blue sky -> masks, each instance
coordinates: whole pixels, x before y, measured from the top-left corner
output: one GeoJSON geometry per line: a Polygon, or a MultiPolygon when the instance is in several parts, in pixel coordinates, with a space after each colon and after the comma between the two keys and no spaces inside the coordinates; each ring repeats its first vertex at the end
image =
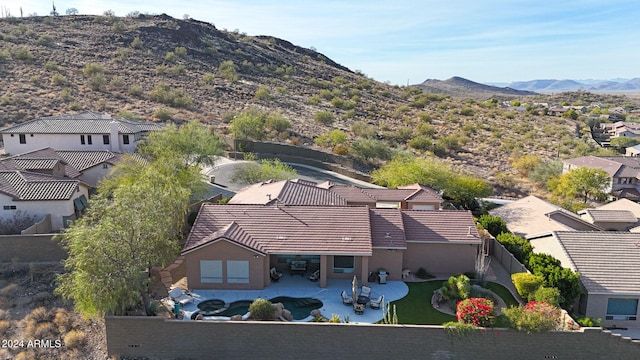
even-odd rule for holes
{"type": "MultiPolygon", "coordinates": [[[[402,85],[419,83],[429,78],[443,80],[457,75],[477,82],[494,83],[542,79],[606,79],[639,77],[640,51],[640,4],[635,0],[575,0],[571,1],[509,0],[397,0],[393,1],[369,0],[300,0],[262,1],[224,0],[175,2],[166,0],[144,1],[140,0],[120,1],[85,0],[81,1],[55,1],[58,11],[63,15],[68,8],[76,8],[80,14],[101,14],[106,10],[113,10],[119,17],[134,11],[153,14],[165,13],[180,19],[186,14],[195,19],[212,23],[219,29],[236,30],[249,35],[269,35],[281,38],[303,47],[313,48],[352,70],[358,70],[379,81],[402,85]]],[[[19,16],[21,6],[24,14],[47,15],[51,10],[51,1],[20,1],[7,4],[0,0],[0,8],[9,9],[12,16],[19,16]]]]}

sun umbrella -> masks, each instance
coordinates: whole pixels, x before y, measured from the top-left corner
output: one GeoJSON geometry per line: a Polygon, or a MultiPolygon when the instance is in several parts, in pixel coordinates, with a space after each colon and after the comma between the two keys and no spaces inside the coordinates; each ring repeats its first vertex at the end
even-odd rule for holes
{"type": "Polygon", "coordinates": [[[357,301],[358,297],[358,283],[356,275],[355,274],[352,283],[352,295],[354,302],[357,301]]]}

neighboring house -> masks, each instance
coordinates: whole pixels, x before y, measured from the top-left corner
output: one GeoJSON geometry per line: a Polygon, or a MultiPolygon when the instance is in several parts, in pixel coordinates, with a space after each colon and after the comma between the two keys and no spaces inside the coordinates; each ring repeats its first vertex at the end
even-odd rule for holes
{"type": "Polygon", "coordinates": [[[403,268],[416,271],[422,266],[427,272],[453,274],[473,271],[477,254],[482,244],[472,214],[466,211],[425,211],[390,209],[375,209],[365,206],[285,206],[276,203],[270,206],[258,205],[223,205],[203,204],[182,251],[185,258],[188,287],[196,289],[261,289],[270,285],[270,269],[274,267],[281,272],[289,273],[291,261],[305,261],[308,274],[320,269],[320,286],[324,288],[331,279],[349,279],[355,275],[366,285],[370,274],[384,268],[389,274],[389,280],[400,280],[403,268]]]}
{"type": "Polygon", "coordinates": [[[625,156],[631,156],[636,157],[640,156],[640,144],[631,147],[627,147],[626,149],[625,156]]]}
{"type": "Polygon", "coordinates": [[[611,231],[595,232],[563,232],[557,231],[546,237],[530,240],[536,252],[542,252],[552,255],[561,261],[563,266],[580,273],[580,278],[583,290],[576,309],[581,314],[596,319],[602,319],[602,326],[613,327],[636,327],[640,326],[638,319],[638,305],[640,297],[640,233],[635,233],[611,231]]]}
{"type": "Polygon", "coordinates": [[[636,157],[616,156],[585,156],[577,158],[569,159],[563,161],[563,172],[581,167],[598,168],[604,170],[612,178],[609,187],[611,194],[617,198],[627,198],[634,201],[640,201],[640,158],[636,157]]]}
{"type": "Polygon", "coordinates": [[[96,187],[99,181],[106,176],[113,166],[122,159],[122,154],[112,152],[107,150],[83,151],[74,151],[56,150],[49,148],[42,148],[10,157],[0,160],[0,169],[17,170],[23,170],[51,175],[61,177],[66,177],[80,180],[91,187],[96,187]]]}
{"type": "Polygon", "coordinates": [[[416,184],[398,187],[397,189],[375,188],[362,188],[352,185],[339,185],[329,182],[319,184],[309,181],[296,179],[275,182],[269,181],[251,185],[239,191],[228,203],[233,204],[257,204],[268,205],[276,203],[287,205],[366,205],[372,208],[393,208],[419,210],[434,210],[439,209],[443,199],[432,190],[423,186],[416,184]]]}
{"type": "Polygon", "coordinates": [[[578,211],[578,215],[585,220],[607,231],[627,231],[631,228],[636,226],[638,219],[631,210],[616,210],[594,209],[585,209],[578,211]]]}
{"type": "Polygon", "coordinates": [[[611,138],[622,137],[640,137],[640,123],[627,122],[623,121],[611,123],[603,123],[600,125],[604,132],[606,132],[611,138]]]}
{"type": "Polygon", "coordinates": [[[526,197],[489,211],[491,215],[501,217],[505,222],[509,230],[513,233],[524,238],[530,238],[543,235],[547,235],[553,231],[599,231],[603,229],[598,226],[588,222],[577,215],[560,207],[532,195],[526,197]]]}
{"type": "MultiPolygon", "coordinates": [[[[52,230],[62,230],[66,225],[68,220],[75,220],[87,205],[89,186],[76,179],[65,178],[36,172],[20,170],[9,170],[1,169],[0,174],[0,204],[2,208],[0,216],[5,219],[14,217],[19,210],[24,214],[39,217],[43,217],[50,213],[51,217],[52,230]]],[[[40,162],[45,168],[55,169],[62,165],[58,160],[52,160],[50,165],[40,162]]]]}
{"type": "Polygon", "coordinates": [[[75,114],[46,117],[38,118],[0,131],[4,145],[6,154],[19,154],[46,147],[62,150],[108,150],[116,152],[125,152],[132,153],[140,142],[151,131],[162,129],[162,125],[156,123],[135,121],[87,111],[75,114]]]}

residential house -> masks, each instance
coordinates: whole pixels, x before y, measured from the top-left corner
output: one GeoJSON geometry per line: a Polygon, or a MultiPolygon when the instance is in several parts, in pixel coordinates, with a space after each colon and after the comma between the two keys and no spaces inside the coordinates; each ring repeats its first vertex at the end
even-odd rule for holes
{"type": "MultiPolygon", "coordinates": [[[[18,212],[40,218],[51,214],[51,224],[53,230],[60,230],[66,227],[67,221],[76,219],[87,205],[89,186],[76,179],[66,178],[32,171],[0,169],[0,204],[2,208],[0,215],[3,219],[13,218],[18,212]]],[[[63,164],[55,159],[49,162],[42,161],[26,167],[40,167],[54,170],[63,164]]]]}
{"type": "Polygon", "coordinates": [[[116,152],[127,152],[132,153],[141,140],[145,138],[149,132],[160,129],[162,125],[149,122],[143,122],[113,117],[108,114],[102,114],[88,111],[74,114],[38,118],[0,131],[4,145],[6,154],[19,154],[46,147],[63,150],[108,150],[116,152]]]}
{"type": "Polygon", "coordinates": [[[631,156],[636,157],[640,156],[640,144],[631,147],[627,147],[626,149],[625,156],[631,156]]]}
{"type": "Polygon", "coordinates": [[[627,231],[636,226],[638,219],[632,211],[619,209],[618,210],[596,209],[585,209],[578,211],[578,214],[585,220],[607,231],[627,231]]]}
{"type": "Polygon", "coordinates": [[[466,211],[430,211],[371,208],[367,206],[285,206],[276,202],[272,205],[231,205],[203,204],[181,253],[185,258],[188,287],[196,289],[261,289],[270,285],[270,269],[275,267],[279,272],[289,273],[293,262],[303,262],[308,273],[320,270],[319,286],[325,287],[330,279],[348,279],[356,275],[366,284],[370,274],[384,268],[389,275],[389,280],[400,280],[404,269],[417,270],[421,267],[432,273],[462,273],[474,270],[475,258],[482,245],[472,214],[466,211]]]}
{"type": "Polygon", "coordinates": [[[71,178],[80,180],[84,183],[92,187],[96,187],[99,181],[106,176],[113,166],[122,159],[123,154],[115,153],[108,150],[55,150],[51,148],[43,148],[13,156],[0,160],[0,169],[17,170],[22,170],[42,173],[54,176],[71,178]]]}
{"type": "Polygon", "coordinates": [[[554,231],[601,231],[602,229],[597,225],[589,222],[577,215],[558,206],[532,195],[520,199],[489,211],[491,215],[501,217],[505,222],[509,230],[513,233],[524,238],[531,238],[549,234],[554,231]]]}
{"type": "Polygon", "coordinates": [[[419,210],[434,210],[439,209],[443,199],[432,190],[418,184],[403,186],[396,189],[378,188],[363,188],[352,185],[340,185],[329,182],[318,184],[304,180],[297,179],[274,182],[268,181],[251,185],[239,191],[228,203],[233,204],[257,204],[268,205],[276,203],[290,205],[366,205],[373,208],[393,208],[419,210]]]}
{"type": "Polygon", "coordinates": [[[617,198],[627,198],[634,201],[640,201],[640,158],[636,157],[614,156],[584,156],[578,158],[568,159],[563,161],[563,170],[564,172],[581,167],[598,168],[604,170],[611,177],[611,181],[607,189],[617,198]]]}
{"type": "Polygon", "coordinates": [[[602,130],[610,136],[610,138],[625,137],[640,137],[640,124],[631,122],[619,121],[618,122],[608,123],[603,123],[600,125],[602,130]]]}
{"type": "Polygon", "coordinates": [[[602,326],[613,327],[636,327],[640,326],[638,319],[638,305],[640,297],[640,233],[634,233],[614,231],[591,232],[577,231],[557,231],[548,236],[530,240],[535,249],[545,248],[545,252],[559,259],[563,266],[580,273],[580,279],[583,289],[583,293],[578,302],[576,310],[581,314],[596,319],[602,319],[602,326]]]}

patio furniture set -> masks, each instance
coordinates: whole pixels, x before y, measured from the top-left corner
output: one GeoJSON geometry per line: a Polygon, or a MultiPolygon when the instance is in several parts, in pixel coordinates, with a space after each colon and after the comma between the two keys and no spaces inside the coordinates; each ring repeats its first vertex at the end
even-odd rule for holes
{"type": "MultiPolygon", "coordinates": [[[[290,262],[289,272],[290,270],[290,276],[297,274],[301,275],[303,278],[306,274],[307,270],[307,261],[303,260],[294,260],[290,262]]],[[[274,266],[270,270],[270,275],[271,281],[275,283],[278,282],[283,275],[283,273],[278,271],[274,266]]],[[[308,279],[313,282],[319,281],[320,277],[320,270],[315,270],[312,274],[308,276],[308,279]]]]}
{"type": "Polygon", "coordinates": [[[362,286],[360,294],[356,296],[348,296],[345,290],[342,291],[341,296],[343,304],[349,306],[353,306],[354,312],[358,315],[363,315],[367,304],[373,309],[379,309],[384,298],[383,294],[376,299],[371,300],[371,288],[366,286],[362,286]]]}

